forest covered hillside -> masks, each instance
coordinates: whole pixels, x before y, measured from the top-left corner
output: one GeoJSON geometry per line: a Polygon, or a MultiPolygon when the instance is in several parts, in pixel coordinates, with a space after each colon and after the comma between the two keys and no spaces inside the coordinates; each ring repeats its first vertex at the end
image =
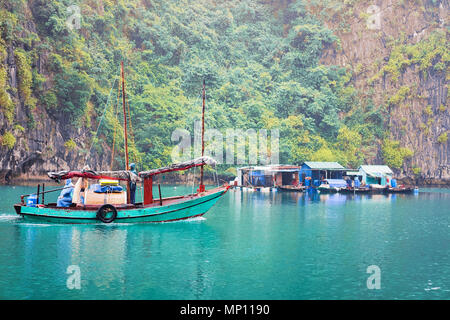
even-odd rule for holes
{"type": "MultiPolygon", "coordinates": [[[[346,166],[355,168],[362,164],[389,164],[400,177],[450,180],[449,151],[450,118],[447,101],[449,65],[448,1],[429,0],[377,1],[345,0],[226,1],[126,0],[2,0],[0,9],[0,180],[8,180],[27,174],[39,176],[50,170],[78,169],[87,163],[94,169],[123,167],[123,151],[122,118],[116,116],[117,94],[121,60],[125,63],[131,123],[130,158],[143,170],[169,164],[174,144],[170,137],[178,127],[193,132],[194,121],[201,119],[201,81],[207,84],[206,126],[223,132],[227,129],[278,129],[280,137],[280,163],[298,164],[304,161],[337,161],[346,166]],[[111,162],[113,148],[117,159],[111,162]]],[[[225,172],[231,166],[222,164],[218,170],[225,172]]]]}

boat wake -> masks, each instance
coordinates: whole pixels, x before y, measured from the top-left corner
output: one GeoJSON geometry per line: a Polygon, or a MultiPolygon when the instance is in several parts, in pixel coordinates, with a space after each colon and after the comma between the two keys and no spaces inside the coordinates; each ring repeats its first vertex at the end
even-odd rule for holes
{"type": "Polygon", "coordinates": [[[205,217],[199,216],[200,217],[196,217],[185,219],[183,219],[171,221],[157,222],[160,223],[166,224],[173,223],[182,223],[195,222],[199,222],[207,220],[205,217]]]}
{"type": "Polygon", "coordinates": [[[0,215],[0,222],[14,221],[15,220],[21,219],[21,217],[17,215],[0,215]]]}
{"type": "Polygon", "coordinates": [[[31,227],[29,226],[34,227],[48,227],[57,226],[53,224],[39,223],[32,223],[24,222],[26,223],[21,223],[17,224],[18,226],[31,227]]]}
{"type": "Polygon", "coordinates": [[[208,220],[204,217],[200,216],[201,217],[196,217],[183,220],[180,221],[190,222],[203,221],[208,220]]]}

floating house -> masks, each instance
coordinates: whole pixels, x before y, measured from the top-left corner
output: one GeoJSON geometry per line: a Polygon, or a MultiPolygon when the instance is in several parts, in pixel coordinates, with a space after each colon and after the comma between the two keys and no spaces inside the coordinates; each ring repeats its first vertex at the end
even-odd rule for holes
{"type": "Polygon", "coordinates": [[[376,185],[385,186],[389,184],[392,179],[393,172],[388,166],[384,165],[361,165],[359,168],[359,174],[362,178],[362,182],[368,185],[374,184],[376,185]]]}
{"type": "Polygon", "coordinates": [[[343,166],[336,162],[315,162],[309,161],[305,162],[301,165],[300,176],[300,181],[306,185],[310,185],[304,181],[310,178],[312,185],[319,186],[321,180],[330,179],[342,179],[345,174],[346,170],[343,166]]]}
{"type": "Polygon", "coordinates": [[[269,165],[265,166],[253,166],[238,168],[237,171],[237,184],[240,186],[267,187],[274,187],[288,185],[297,185],[299,182],[299,177],[300,167],[292,165],[269,165]]]}

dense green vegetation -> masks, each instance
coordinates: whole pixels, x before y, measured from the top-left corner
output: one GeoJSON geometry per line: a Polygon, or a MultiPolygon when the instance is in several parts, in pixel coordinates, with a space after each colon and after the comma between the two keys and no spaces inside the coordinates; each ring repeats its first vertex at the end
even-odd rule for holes
{"type": "Polygon", "coordinates": [[[388,139],[383,140],[382,149],[383,157],[385,160],[387,165],[393,168],[397,169],[401,167],[405,158],[409,158],[413,155],[413,151],[407,148],[401,147],[399,141],[395,141],[388,139]]]}
{"type": "MultiPolygon", "coordinates": [[[[374,106],[371,100],[360,103],[358,93],[351,83],[352,73],[347,69],[319,64],[319,58],[326,47],[340,48],[340,41],[318,18],[307,11],[303,1],[289,1],[289,5],[271,4],[267,1],[234,0],[222,1],[153,1],[129,0],[77,1],[69,0],[47,1],[6,0],[0,11],[0,59],[6,44],[14,44],[16,61],[19,67],[19,95],[22,102],[29,107],[31,119],[36,104],[60,122],[95,132],[107,101],[109,106],[95,143],[116,143],[115,150],[123,151],[123,135],[118,128],[122,120],[117,114],[117,89],[120,61],[125,60],[128,98],[132,122],[131,157],[143,170],[171,163],[170,157],[174,144],[170,137],[175,128],[184,128],[193,133],[193,122],[200,119],[201,107],[200,97],[202,80],[207,82],[207,105],[206,126],[225,133],[226,129],[280,129],[280,163],[300,163],[306,160],[339,161],[344,165],[356,167],[376,152],[375,141],[381,141],[385,134],[385,106],[374,106]],[[71,29],[65,24],[73,12],[66,9],[75,4],[81,8],[81,29],[71,29]],[[23,22],[32,17],[37,29],[27,28],[23,22]],[[44,61],[42,71],[37,67],[44,61]]],[[[425,55],[421,46],[398,49],[409,63],[419,63],[423,69],[435,55],[449,54],[438,51],[425,55]]],[[[14,120],[8,98],[0,85],[0,96],[2,108],[9,111],[8,119],[14,120]]],[[[68,150],[87,153],[72,138],[65,145],[68,150]]],[[[398,103],[410,90],[402,88],[390,103],[398,103]]],[[[396,76],[397,61],[381,70],[396,76]]],[[[386,155],[399,146],[390,145],[384,149],[386,155]]],[[[6,76],[0,64],[0,84],[6,76]]],[[[442,44],[442,37],[436,36],[432,43],[442,44]]],[[[393,159],[396,168],[399,159],[393,159]]],[[[95,152],[104,152],[101,147],[95,152]]]]}

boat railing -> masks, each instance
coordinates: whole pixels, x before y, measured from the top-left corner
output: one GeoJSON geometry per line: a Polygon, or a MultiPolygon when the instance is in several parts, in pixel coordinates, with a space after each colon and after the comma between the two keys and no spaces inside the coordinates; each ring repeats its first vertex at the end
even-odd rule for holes
{"type": "Polygon", "coordinates": [[[60,188],[49,190],[45,191],[45,183],[43,183],[42,186],[42,191],[40,191],[40,184],[38,184],[36,193],[25,194],[20,196],[21,200],[21,204],[24,205],[25,203],[24,198],[28,197],[32,195],[36,194],[37,200],[42,194],[42,204],[46,203],[45,202],[45,194],[49,193],[63,190],[69,188],[73,188],[73,186],[67,186],[60,188]]]}

